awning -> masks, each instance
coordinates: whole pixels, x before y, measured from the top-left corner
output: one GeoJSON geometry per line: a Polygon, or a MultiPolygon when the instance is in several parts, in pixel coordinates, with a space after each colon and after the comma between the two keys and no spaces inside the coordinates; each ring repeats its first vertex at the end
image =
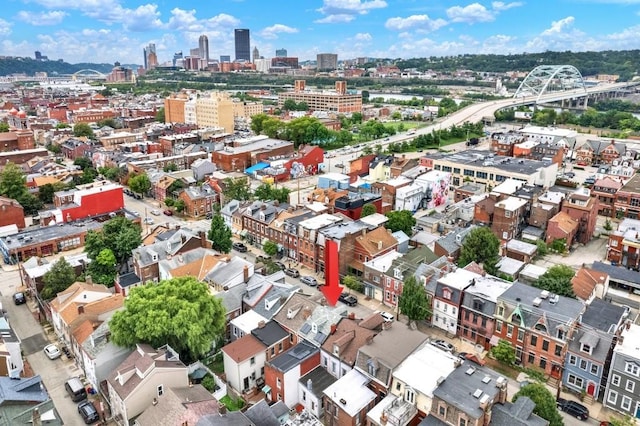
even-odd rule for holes
{"type": "Polygon", "coordinates": [[[497,346],[499,342],[500,339],[499,336],[493,335],[490,339],[490,345],[493,346],[497,346]]]}
{"type": "Polygon", "coordinates": [[[246,169],[245,168],[245,173],[250,174],[251,174],[260,170],[262,170],[270,166],[269,165],[268,163],[260,162],[256,164],[246,169]]]}
{"type": "Polygon", "coordinates": [[[239,235],[243,237],[244,237],[248,234],[248,230],[246,229],[244,229],[239,232],[239,235]]]}
{"type": "Polygon", "coordinates": [[[261,390],[266,394],[270,393],[271,391],[271,389],[269,385],[265,385],[261,390]]]}

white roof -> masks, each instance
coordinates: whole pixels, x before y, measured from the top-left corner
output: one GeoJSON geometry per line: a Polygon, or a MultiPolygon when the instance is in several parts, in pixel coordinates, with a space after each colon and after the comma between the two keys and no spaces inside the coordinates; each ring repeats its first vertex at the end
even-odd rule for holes
{"type": "Polygon", "coordinates": [[[525,128],[520,130],[521,133],[531,135],[547,135],[561,137],[569,138],[577,136],[577,132],[574,130],[551,127],[530,126],[526,126],[525,128]]]}
{"type": "Polygon", "coordinates": [[[527,200],[515,197],[508,197],[508,198],[497,203],[496,207],[500,206],[501,207],[508,211],[514,211],[521,208],[527,204],[527,200]]]}
{"type": "Polygon", "coordinates": [[[632,323],[628,329],[624,328],[621,333],[624,338],[622,343],[619,343],[615,346],[614,351],[621,354],[626,355],[632,358],[639,359],[640,349],[640,326],[632,323]]]}
{"type": "Polygon", "coordinates": [[[395,250],[391,251],[364,263],[364,266],[374,270],[382,272],[386,272],[390,267],[395,259],[402,257],[403,255],[395,250]]]}
{"type": "Polygon", "coordinates": [[[397,187],[403,185],[409,184],[409,183],[413,181],[409,178],[401,175],[396,178],[389,179],[383,182],[386,185],[397,187]]]}
{"type": "Polygon", "coordinates": [[[389,218],[382,214],[378,213],[376,213],[363,217],[360,218],[360,221],[366,224],[374,226],[379,226],[387,222],[389,218]]]}
{"type": "Polygon", "coordinates": [[[476,279],[482,276],[467,269],[459,268],[454,271],[440,278],[438,282],[449,287],[461,290],[465,288],[475,279],[476,279]]]}
{"type": "Polygon", "coordinates": [[[492,276],[483,276],[475,279],[474,284],[466,289],[465,288],[465,293],[477,295],[489,301],[497,302],[497,298],[503,294],[507,289],[511,287],[512,283],[492,276]]]}
{"type": "Polygon", "coordinates": [[[324,394],[343,410],[352,418],[363,408],[376,398],[376,394],[365,386],[370,380],[356,369],[352,369],[340,379],[324,390],[324,394]]]}
{"type": "Polygon", "coordinates": [[[437,388],[439,379],[447,377],[455,368],[457,357],[447,352],[441,350],[428,343],[427,343],[406,358],[394,371],[393,376],[398,380],[411,387],[431,399],[433,390],[437,388]]]}
{"type": "Polygon", "coordinates": [[[496,193],[506,194],[510,195],[513,194],[525,184],[525,182],[513,179],[507,179],[500,184],[493,188],[492,192],[498,192],[496,193]]]}
{"type": "Polygon", "coordinates": [[[249,310],[243,314],[231,320],[231,324],[232,324],[242,331],[243,333],[247,334],[256,329],[261,321],[265,322],[269,321],[267,319],[253,310],[249,310]]]}
{"type": "Polygon", "coordinates": [[[565,194],[561,192],[553,191],[547,191],[546,193],[538,197],[538,201],[543,202],[547,202],[555,204],[559,204],[565,197],[565,194]]]}
{"type": "Polygon", "coordinates": [[[304,228],[312,230],[319,229],[324,227],[341,221],[342,219],[340,217],[329,214],[323,214],[316,216],[300,222],[299,225],[304,228]]]}

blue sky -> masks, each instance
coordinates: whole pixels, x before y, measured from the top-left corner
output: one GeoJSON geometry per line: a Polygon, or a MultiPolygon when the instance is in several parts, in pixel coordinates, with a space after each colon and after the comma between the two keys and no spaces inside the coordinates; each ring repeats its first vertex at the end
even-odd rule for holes
{"type": "Polygon", "coordinates": [[[337,53],[339,58],[372,57],[404,58],[483,53],[512,53],[553,51],[619,50],[640,48],[640,0],[538,0],[516,1],[385,0],[192,0],[147,2],[143,0],[4,0],[0,17],[0,55],[33,56],[36,49],[53,60],[61,58],[68,62],[102,62],[143,63],[142,48],[150,42],[156,43],[159,62],[169,61],[177,50],[187,53],[197,45],[198,36],[205,34],[209,37],[210,57],[217,58],[221,55],[234,55],[233,28],[248,28],[251,32],[251,50],[256,45],[264,58],[274,57],[276,48],[287,48],[289,56],[297,56],[301,60],[314,59],[317,53],[337,53]]]}

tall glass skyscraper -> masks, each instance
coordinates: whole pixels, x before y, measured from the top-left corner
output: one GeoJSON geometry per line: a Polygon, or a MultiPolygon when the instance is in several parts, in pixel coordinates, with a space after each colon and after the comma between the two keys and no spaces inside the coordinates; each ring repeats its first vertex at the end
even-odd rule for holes
{"type": "Polygon", "coordinates": [[[201,35],[199,38],[199,55],[201,59],[205,61],[208,65],[209,59],[209,48],[208,37],[205,35],[201,35]]]}
{"type": "Polygon", "coordinates": [[[250,42],[250,33],[249,29],[234,29],[235,41],[235,61],[241,61],[243,60],[249,62],[251,61],[250,42]]]}

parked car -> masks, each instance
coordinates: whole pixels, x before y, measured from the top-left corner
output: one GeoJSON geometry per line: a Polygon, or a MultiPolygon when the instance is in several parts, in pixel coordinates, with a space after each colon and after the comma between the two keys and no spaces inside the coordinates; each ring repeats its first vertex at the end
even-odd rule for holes
{"type": "Polygon", "coordinates": [[[267,256],[259,255],[257,256],[256,257],[256,262],[263,263],[264,263],[268,262],[271,258],[267,256]]]}
{"type": "Polygon", "coordinates": [[[315,277],[309,276],[302,276],[300,279],[301,282],[312,287],[316,287],[318,284],[318,283],[315,277]]]}
{"type": "Polygon", "coordinates": [[[13,295],[13,300],[15,304],[16,305],[20,305],[26,303],[26,298],[23,292],[18,292],[13,295]]]}
{"type": "Polygon", "coordinates": [[[153,215],[158,216],[161,214],[161,211],[157,209],[154,209],[149,212],[153,215]]]}
{"type": "Polygon", "coordinates": [[[350,294],[347,293],[343,293],[339,296],[338,300],[346,304],[347,305],[352,307],[357,305],[358,301],[356,297],[350,294]]]}
{"type": "Polygon", "coordinates": [[[434,346],[444,351],[449,352],[453,352],[455,348],[452,344],[445,341],[441,339],[435,339],[437,340],[432,340],[430,343],[434,346]]]}
{"type": "Polygon", "coordinates": [[[245,244],[238,242],[234,242],[232,246],[232,248],[238,252],[242,253],[246,253],[248,250],[247,246],[245,244]]]}
{"type": "Polygon", "coordinates": [[[205,217],[207,220],[211,220],[213,216],[214,215],[210,212],[206,214],[205,217]]]}
{"type": "Polygon", "coordinates": [[[47,357],[51,360],[57,359],[61,356],[61,352],[59,348],[54,344],[50,344],[44,347],[44,352],[47,357]]]}
{"type": "Polygon", "coordinates": [[[154,219],[150,217],[145,217],[144,219],[144,223],[147,224],[152,224],[154,223],[154,219]]]}
{"type": "Polygon", "coordinates": [[[79,413],[82,417],[85,424],[93,424],[99,420],[99,416],[97,411],[95,407],[91,401],[86,400],[80,403],[77,408],[79,413]]]}
{"type": "Polygon", "coordinates": [[[339,163],[335,164],[335,167],[338,168],[343,168],[344,166],[344,164],[342,163],[339,163]]]}
{"type": "Polygon", "coordinates": [[[163,211],[163,214],[167,216],[171,216],[173,215],[173,211],[168,209],[167,209],[163,211]]]}
{"type": "Polygon", "coordinates": [[[394,315],[388,312],[384,311],[377,311],[383,318],[385,322],[393,322],[394,320],[394,315]]]}
{"type": "Polygon", "coordinates": [[[291,268],[286,268],[285,270],[284,268],[284,273],[289,276],[294,278],[298,278],[300,275],[299,271],[297,269],[291,268]]]}
{"type": "Polygon", "coordinates": [[[584,421],[589,418],[589,412],[587,408],[583,405],[577,402],[561,398],[557,398],[557,406],[560,410],[565,412],[570,415],[584,421]]]}
{"type": "Polygon", "coordinates": [[[286,269],[286,265],[283,263],[279,261],[277,261],[273,263],[275,264],[275,265],[282,270],[285,270],[286,269]]]}

